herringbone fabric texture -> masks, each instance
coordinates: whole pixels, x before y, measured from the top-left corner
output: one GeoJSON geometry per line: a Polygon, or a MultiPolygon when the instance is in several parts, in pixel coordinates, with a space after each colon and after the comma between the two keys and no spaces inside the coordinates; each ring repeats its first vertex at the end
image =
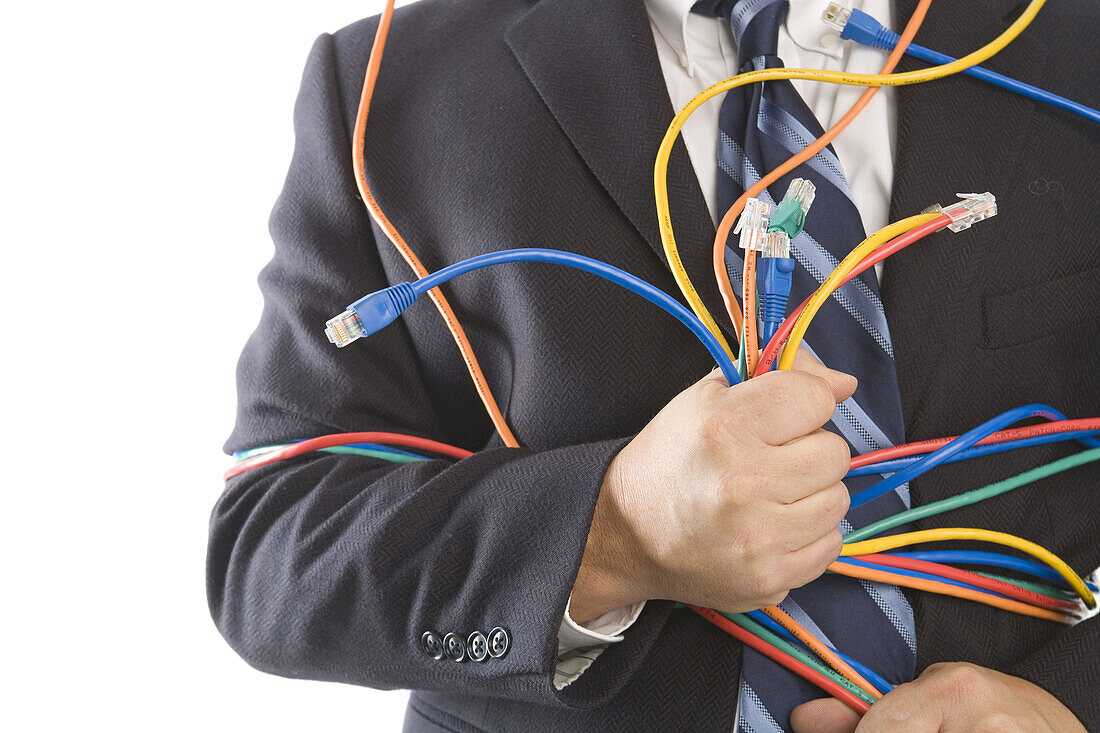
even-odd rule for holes
{"type": "MultiPolygon", "coordinates": [[[[260,278],[265,312],[240,361],[238,417],[229,450],[343,430],[389,429],[423,435],[483,451],[472,460],[394,468],[355,456],[317,455],[245,474],[229,483],[211,518],[207,592],[217,627],[241,656],[260,669],[285,676],[414,689],[408,730],[547,731],[731,730],[738,691],[741,645],[698,618],[658,600],[580,679],[558,693],[551,684],[557,629],[583,548],[602,471],[623,441],[711,366],[704,350],[676,323],[614,287],[572,271],[517,265],[471,274],[445,288],[525,449],[501,449],[438,314],[425,302],[373,337],[338,351],[325,341],[322,323],[358,295],[411,274],[365,215],[350,169],[350,133],[376,22],[368,19],[319,40],[310,56],[295,113],[296,147],[285,186],[270,220],[275,256],[260,278]],[[422,630],[468,632],[497,625],[513,632],[512,650],[495,664],[436,663],[418,647],[422,630]]],[[[383,206],[431,269],[481,252],[520,246],[554,246],[603,259],[676,293],[661,252],[652,200],[652,157],[672,114],[642,3],[635,0],[430,0],[398,9],[368,127],[366,172],[383,206]]],[[[1084,184],[1100,166],[1095,129],[960,77],[899,92],[895,219],[964,190],[993,190],[1003,214],[961,235],[931,237],[887,262],[882,296],[895,348],[907,437],[921,439],[957,433],[1025,401],[1049,402],[1075,417],[1100,414],[1100,385],[1087,366],[1100,351],[1100,257],[1084,184]]],[[[1100,730],[1095,666],[1075,653],[1100,646],[1096,620],[1068,629],[951,599],[913,594],[919,669],[939,660],[967,660],[1023,676],[1053,691],[1093,730],[1100,730]]],[[[954,524],[1000,528],[1048,545],[1082,572],[1100,565],[1094,520],[1100,471],[1084,468],[951,515],[925,520],[917,528],[954,524]]],[[[989,65],[1076,99],[1100,99],[1096,78],[1073,69],[1100,67],[1093,31],[1100,19],[1093,0],[1049,2],[1033,28],[989,65]]],[[[709,281],[709,246],[715,233],[686,152],[677,144],[670,173],[673,218],[687,267],[714,312],[722,306],[709,281]]],[[[935,7],[921,32],[922,42],[957,56],[1000,32],[1016,10],[1012,0],[960,0],[935,7]]],[[[1041,448],[943,468],[911,485],[915,505],[991,482],[1071,449],[1041,448]]],[[[912,2],[900,0],[897,18],[906,19],[912,2]]]]}

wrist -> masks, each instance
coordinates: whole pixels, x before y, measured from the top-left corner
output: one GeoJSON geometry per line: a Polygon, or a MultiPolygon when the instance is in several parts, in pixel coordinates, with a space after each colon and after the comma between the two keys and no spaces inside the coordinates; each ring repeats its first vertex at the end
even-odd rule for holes
{"type": "Polygon", "coordinates": [[[651,593],[653,573],[648,570],[649,564],[628,518],[623,461],[620,453],[610,464],[601,486],[578,574],[573,588],[569,611],[573,622],[583,624],[610,611],[654,597],[651,593]]]}

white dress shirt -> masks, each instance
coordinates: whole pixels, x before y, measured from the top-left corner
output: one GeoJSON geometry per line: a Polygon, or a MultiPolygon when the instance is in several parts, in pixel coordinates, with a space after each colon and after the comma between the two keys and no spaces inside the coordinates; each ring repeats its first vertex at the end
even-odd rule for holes
{"type": "MultiPolygon", "coordinates": [[[[728,21],[690,13],[694,0],[645,0],[659,59],[673,108],[679,110],[706,87],[737,74],[736,48],[728,21]]],[[[870,234],[887,224],[894,168],[895,124],[894,89],[888,87],[881,89],[863,111],[832,144],[857,203],[865,230],[870,234]]],[[[778,54],[786,66],[877,74],[885,60],[884,52],[841,41],[837,33],[820,21],[828,0],[790,0],[790,12],[778,40],[778,54]]],[[[622,640],[622,633],[637,619],[644,602],[608,613],[581,626],[573,622],[567,610],[559,631],[555,686],[562,689],[582,674],[609,644],[622,640]]],[[[717,225],[717,157],[719,96],[700,107],[685,123],[681,132],[711,215],[717,225]]],[[[864,88],[798,80],[792,82],[824,129],[828,129],[844,115],[862,93],[864,88]]],[[[893,26],[890,0],[849,0],[849,4],[893,26]]],[[[881,279],[881,263],[875,270],[881,279]]]]}

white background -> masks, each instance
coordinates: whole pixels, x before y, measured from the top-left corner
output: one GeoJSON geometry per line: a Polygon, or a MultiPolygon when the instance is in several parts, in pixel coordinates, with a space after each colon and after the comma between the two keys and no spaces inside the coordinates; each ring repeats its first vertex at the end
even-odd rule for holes
{"type": "Polygon", "coordinates": [[[4,325],[2,514],[3,627],[0,729],[12,730],[399,731],[407,694],[277,678],[250,669],[222,640],[210,619],[205,601],[204,560],[208,515],[221,490],[220,473],[229,465],[219,448],[233,426],[235,361],[262,308],[255,276],[272,252],[265,222],[285,176],[292,146],[291,110],[309,47],[317,35],[381,11],[381,0],[323,0],[311,3],[197,1],[186,3],[130,2],[13,3],[5,6],[0,42],[4,89],[0,129],[0,299],[4,325]]]}

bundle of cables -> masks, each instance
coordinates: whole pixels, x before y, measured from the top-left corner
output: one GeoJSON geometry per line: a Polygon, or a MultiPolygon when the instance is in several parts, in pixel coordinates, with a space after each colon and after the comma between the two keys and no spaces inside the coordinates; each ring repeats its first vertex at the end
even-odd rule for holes
{"type": "MultiPolygon", "coordinates": [[[[1073,624],[1096,608],[1096,586],[1080,578],[1063,560],[1041,546],[1013,535],[981,529],[951,528],[909,532],[876,539],[879,534],[898,526],[991,498],[1079,466],[1100,460],[1100,418],[1070,420],[1045,405],[1028,405],[1008,411],[962,435],[895,446],[854,457],[848,475],[890,474],[881,481],[852,497],[853,506],[863,504],[940,465],[1016,449],[1064,441],[1079,441],[1087,449],[1028,471],[942,501],[910,509],[846,534],[841,556],[829,566],[829,572],[961,598],[1017,613],[1064,624],[1073,624]],[[985,551],[957,550],[930,550],[888,553],[894,549],[941,540],[975,540],[1011,547],[1034,559],[985,551]],[[1025,427],[1008,428],[1012,423],[1038,417],[1049,421],[1025,427]],[[1011,577],[976,568],[1002,568],[1017,574],[1011,577]],[[948,563],[975,567],[966,571],[948,563]]],[[[777,606],[739,614],[726,614],[692,605],[691,609],[765,655],[807,679],[861,713],[893,686],[870,668],[822,642],[777,606]]],[[[397,463],[431,460],[425,455],[395,448],[400,446],[461,460],[471,452],[426,439],[392,433],[366,432],[338,434],[238,453],[236,465],[226,473],[226,479],[249,470],[316,451],[358,454],[397,463]]]]}
{"type": "MultiPolygon", "coordinates": [[[[667,259],[690,310],[663,291],[613,266],[573,253],[549,249],[517,249],[481,255],[429,274],[380,208],[370,190],[364,170],[366,120],[395,4],[389,0],[381,18],[368,64],[353,140],[354,167],[359,189],[371,215],[418,277],[363,297],[325,325],[329,340],[341,348],[388,325],[425,293],[430,296],[455,338],[481,399],[506,446],[519,446],[490,391],[467,337],[439,288],[450,279],[477,269],[503,263],[532,262],[570,266],[616,283],[672,314],[696,335],[732,385],[774,368],[790,369],[802,339],[819,308],[845,283],[892,254],[944,228],[957,232],[997,213],[992,194],[965,194],[960,202],[893,223],[860,242],[808,299],[787,315],[791,270],[790,239],[798,236],[813,199],[813,185],[796,178],[774,211],[756,197],[769,185],[827,146],[865,107],[880,86],[920,83],[971,69],[1009,44],[1035,17],[1045,0],[1032,0],[1020,16],[999,38],[961,59],[934,58],[940,65],[921,71],[891,74],[923,21],[932,0],[921,0],[901,36],[871,34],[874,45],[893,49],[879,75],[844,74],[808,69],[768,69],[740,75],[704,90],[675,116],[656,156],[654,179],[658,221],[667,259]],[[869,87],[850,111],[827,133],[748,189],[723,217],[714,244],[714,271],[728,312],[740,339],[736,357],[688,278],[678,255],[669,209],[665,175],[672,147],[686,119],[705,101],[734,87],[778,79],[803,79],[869,87]],[[755,306],[741,311],[725,268],[725,246],[735,222],[745,251],[742,304],[757,304],[756,254],[762,253],[763,350],[758,340],[755,306]]],[[[895,446],[853,457],[848,476],[882,474],[881,481],[851,497],[854,508],[888,493],[937,466],[991,454],[1062,441],[1076,441],[1085,447],[1082,451],[984,487],[877,521],[845,535],[843,550],[828,572],[961,598],[1053,622],[1071,625],[1096,607],[1095,589],[1052,552],[1023,538],[985,529],[945,528],[879,536],[892,528],[991,498],[1058,473],[1100,460],[1100,418],[1071,420],[1046,405],[1025,405],[996,417],[962,435],[895,446]],[[1010,547],[1024,556],[972,550],[891,551],[941,540],[979,541],[1010,547]],[[1012,424],[1037,418],[1046,422],[1020,428],[1012,424]]],[[[862,713],[893,686],[867,666],[822,642],[777,606],[734,615],[692,606],[695,612],[862,713]]],[[[342,433],[240,452],[226,479],[253,469],[316,452],[351,453],[398,464],[431,460],[425,452],[460,461],[471,452],[424,438],[385,432],[342,433]]],[[[846,31],[844,37],[868,43],[866,18],[831,4],[825,20],[846,31]]],[[[1089,117],[1069,102],[1016,82],[1007,88],[1089,117]]]]}

